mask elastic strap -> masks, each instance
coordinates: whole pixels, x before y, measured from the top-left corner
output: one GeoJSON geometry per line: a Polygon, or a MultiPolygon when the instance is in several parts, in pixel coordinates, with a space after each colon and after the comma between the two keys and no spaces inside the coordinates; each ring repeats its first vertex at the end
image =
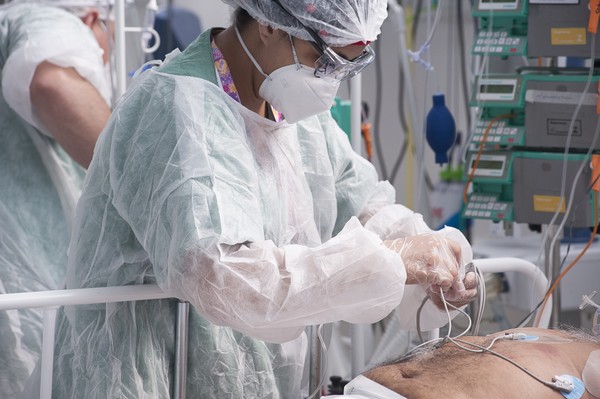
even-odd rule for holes
{"type": "Polygon", "coordinates": [[[259,72],[267,79],[272,80],[272,78],[268,75],[264,73],[264,72],[258,63],[255,59],[251,54],[249,50],[245,44],[242,38],[238,28],[236,24],[234,27],[238,39],[241,45],[245,52],[259,72]]]}
{"type": "Polygon", "coordinates": [[[291,44],[293,57],[298,70],[302,69],[302,67],[299,61],[296,50],[294,45],[292,36],[289,33],[288,35],[289,39],[291,44]]]}

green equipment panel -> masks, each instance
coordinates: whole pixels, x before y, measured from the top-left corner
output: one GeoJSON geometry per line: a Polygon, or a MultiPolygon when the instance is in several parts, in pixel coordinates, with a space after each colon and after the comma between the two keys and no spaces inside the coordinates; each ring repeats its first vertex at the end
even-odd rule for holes
{"type": "MultiPolygon", "coordinates": [[[[559,153],[518,151],[486,151],[481,156],[472,181],[472,192],[461,212],[464,218],[484,219],[532,224],[548,224],[557,210],[564,213],[567,206],[568,198],[561,198],[560,194],[564,155],[559,153]]],[[[595,217],[591,192],[589,188],[591,181],[591,170],[585,154],[567,154],[567,187],[575,183],[574,200],[566,226],[581,227],[588,227],[593,225],[595,217]],[[579,179],[575,181],[575,176],[582,163],[585,164],[579,179]]],[[[476,154],[472,152],[469,156],[469,167],[465,174],[465,180],[475,165],[476,154]]],[[[566,196],[570,195],[570,190],[567,190],[566,196]]]]}
{"type": "Polygon", "coordinates": [[[480,107],[482,111],[471,135],[471,143],[479,146],[483,141],[486,129],[490,127],[485,143],[486,146],[494,145],[534,150],[562,150],[567,144],[568,132],[572,129],[569,147],[576,151],[585,151],[592,146],[600,151],[600,138],[594,143],[595,132],[599,125],[596,109],[598,100],[597,89],[600,77],[595,75],[590,78],[586,72],[550,72],[544,69],[537,70],[531,69],[519,74],[496,74],[478,78],[474,84],[471,96],[471,106],[480,107]],[[500,115],[511,116],[497,120],[492,124],[493,118],[500,115]],[[580,103],[579,112],[575,113],[580,103]]]}
{"type": "Polygon", "coordinates": [[[525,55],[527,52],[527,4],[526,0],[474,0],[472,15],[480,18],[479,31],[473,45],[472,50],[472,54],[478,55],[487,54],[493,56],[504,56],[525,55]]]}
{"type": "Polygon", "coordinates": [[[471,174],[476,165],[475,171],[472,182],[472,192],[462,210],[462,215],[466,218],[487,219],[495,221],[513,221],[512,171],[512,155],[507,152],[496,152],[490,151],[482,154],[477,165],[476,164],[476,153],[471,153],[468,158],[468,163],[469,167],[465,169],[465,179],[471,174]]]}

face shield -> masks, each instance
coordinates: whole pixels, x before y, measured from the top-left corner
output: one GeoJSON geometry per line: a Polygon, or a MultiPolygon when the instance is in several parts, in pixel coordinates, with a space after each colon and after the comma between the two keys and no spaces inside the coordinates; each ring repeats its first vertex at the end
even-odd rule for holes
{"type": "Polygon", "coordinates": [[[283,11],[295,19],[306,31],[312,39],[310,42],[317,50],[321,54],[314,64],[315,76],[321,78],[332,78],[341,81],[348,79],[356,75],[373,62],[375,58],[375,54],[371,46],[367,45],[361,54],[357,57],[351,60],[347,60],[338,54],[312,29],[305,25],[290,12],[277,0],[272,1],[280,6],[283,11]]]}

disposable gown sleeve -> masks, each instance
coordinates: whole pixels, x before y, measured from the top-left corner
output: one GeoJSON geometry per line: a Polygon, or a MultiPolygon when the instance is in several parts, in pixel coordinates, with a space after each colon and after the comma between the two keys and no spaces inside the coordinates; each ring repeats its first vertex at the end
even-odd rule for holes
{"type": "MultiPolygon", "coordinates": [[[[338,222],[335,226],[342,226],[343,220],[351,215],[358,215],[366,230],[375,234],[382,240],[391,240],[423,234],[434,234],[457,242],[461,246],[460,276],[464,278],[464,266],[473,259],[471,246],[459,230],[448,226],[435,232],[425,223],[421,215],[400,204],[395,204],[395,189],[386,181],[378,181],[376,172],[372,164],[368,162],[353,151],[346,136],[326,113],[319,116],[330,141],[329,145],[330,157],[334,162],[334,167],[339,170],[336,191],[338,202],[338,222]]],[[[428,296],[420,285],[406,285],[402,301],[396,311],[399,316],[401,329],[417,330],[417,313],[422,301],[428,296]]],[[[420,327],[423,331],[438,328],[448,323],[448,315],[429,301],[422,308],[420,318],[420,327]]],[[[457,316],[458,312],[450,312],[451,317],[457,316]]]]}
{"type": "Polygon", "coordinates": [[[150,71],[142,81],[130,90],[114,113],[105,132],[105,139],[110,141],[110,183],[114,205],[121,216],[129,223],[152,263],[158,284],[166,292],[191,303],[198,312],[217,325],[226,325],[242,332],[270,342],[285,342],[298,336],[306,325],[345,320],[368,323],[379,320],[391,312],[401,301],[406,275],[400,256],[386,248],[378,236],[364,228],[357,218],[349,218],[340,232],[331,239],[315,247],[296,245],[277,246],[263,237],[262,215],[254,162],[246,145],[243,120],[216,88],[192,78],[172,78],[150,71]],[[235,223],[234,229],[224,227],[235,223]]]}
{"type": "MultiPolygon", "coordinates": [[[[464,279],[465,271],[465,265],[473,260],[473,254],[472,249],[468,241],[461,231],[455,228],[446,226],[442,229],[433,232],[425,222],[421,214],[414,212],[399,204],[393,204],[381,208],[364,226],[385,240],[390,240],[422,234],[431,234],[455,241],[460,245],[461,253],[459,277],[464,279]]],[[[402,301],[395,311],[399,315],[400,329],[417,330],[417,312],[422,303],[427,297],[425,290],[419,285],[406,285],[402,301]]],[[[419,329],[426,331],[438,328],[448,323],[448,314],[444,311],[437,308],[431,301],[427,301],[421,311],[419,329]]],[[[454,317],[460,312],[451,310],[450,317],[454,317]]]]}
{"type": "Polygon", "coordinates": [[[64,68],[73,68],[96,88],[108,104],[110,103],[110,89],[105,79],[102,58],[103,53],[91,31],[79,18],[61,9],[36,4],[34,5],[21,5],[10,8],[6,11],[11,15],[11,23],[0,27],[0,36],[5,35],[8,41],[8,57],[2,71],[2,93],[8,104],[19,116],[45,134],[51,135],[43,125],[31,103],[29,88],[37,66],[43,62],[47,61],[64,68]]]}

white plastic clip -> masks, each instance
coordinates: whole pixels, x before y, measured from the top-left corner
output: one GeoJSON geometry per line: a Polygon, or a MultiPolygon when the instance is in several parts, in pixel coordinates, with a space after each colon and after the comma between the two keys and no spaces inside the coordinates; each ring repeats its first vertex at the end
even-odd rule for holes
{"type": "Polygon", "coordinates": [[[433,67],[431,63],[426,61],[422,58],[422,54],[428,51],[429,47],[429,44],[425,44],[420,47],[418,51],[415,51],[407,50],[408,54],[409,55],[412,62],[420,64],[424,69],[428,71],[433,70],[433,67]]]}
{"type": "Polygon", "coordinates": [[[505,335],[500,337],[501,339],[508,340],[523,340],[527,339],[527,334],[523,333],[505,333],[505,335]]]}
{"type": "Polygon", "coordinates": [[[555,389],[560,390],[558,391],[569,393],[573,391],[574,387],[574,385],[572,381],[563,376],[555,376],[552,380],[554,383],[555,389]]]}
{"type": "Polygon", "coordinates": [[[599,305],[592,300],[597,293],[597,291],[593,291],[589,296],[584,294],[582,297],[582,301],[579,307],[579,311],[584,309],[589,305],[595,307],[596,309],[600,309],[600,305],[599,305]]]}

